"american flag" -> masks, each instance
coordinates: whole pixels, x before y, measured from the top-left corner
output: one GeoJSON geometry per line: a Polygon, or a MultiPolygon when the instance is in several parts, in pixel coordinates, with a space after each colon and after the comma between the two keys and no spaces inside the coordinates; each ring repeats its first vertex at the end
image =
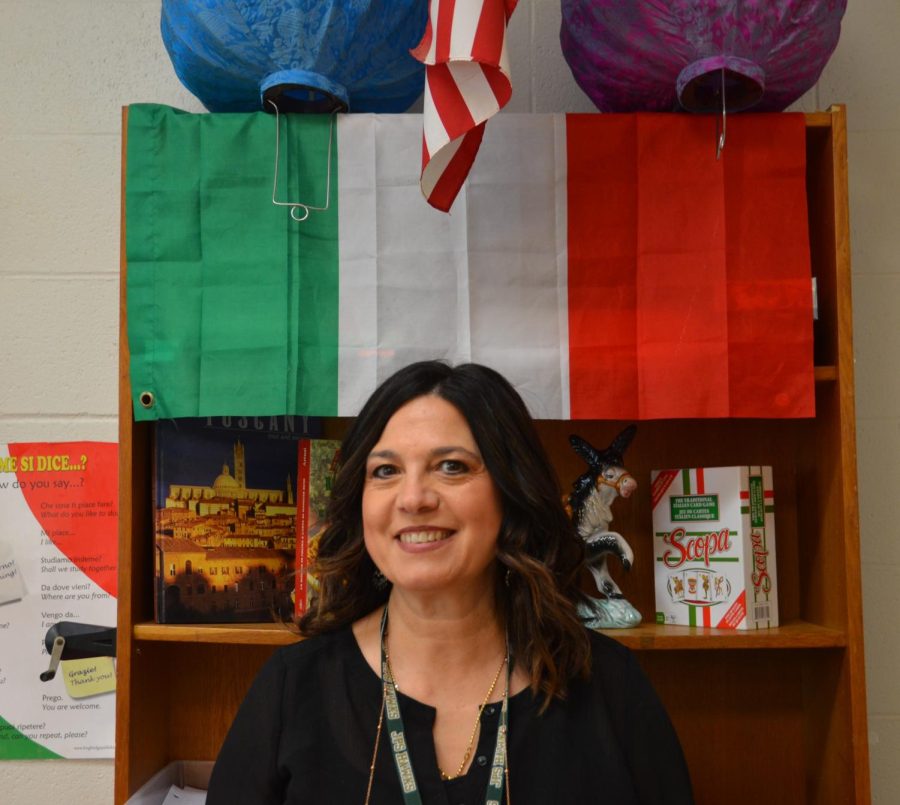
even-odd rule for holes
{"type": "Polygon", "coordinates": [[[430,0],[428,23],[422,40],[411,54],[426,65],[424,105],[423,158],[420,186],[429,204],[442,211],[449,211],[476,157],[484,132],[485,123],[509,101],[512,91],[506,43],[506,27],[518,0],[430,0]]]}

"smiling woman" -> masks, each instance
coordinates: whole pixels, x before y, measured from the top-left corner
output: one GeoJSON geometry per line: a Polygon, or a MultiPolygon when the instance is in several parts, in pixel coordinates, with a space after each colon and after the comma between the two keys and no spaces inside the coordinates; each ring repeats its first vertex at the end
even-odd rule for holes
{"type": "Polygon", "coordinates": [[[362,502],[363,531],[367,551],[378,568],[394,586],[395,595],[408,590],[430,595],[449,595],[456,604],[473,591],[477,598],[484,590],[492,590],[496,567],[496,546],[502,519],[502,509],[499,495],[465,419],[453,405],[435,394],[412,399],[392,416],[368,459],[362,502]]]}
{"type": "Polygon", "coordinates": [[[477,803],[690,803],[691,786],[677,737],[653,690],[626,648],[582,627],[576,612],[584,563],[582,546],[562,506],[560,489],[522,400],[506,380],[492,369],[474,364],[452,367],[437,361],[412,364],[384,382],[364,406],[342,445],[342,460],[317,558],[320,589],[319,605],[299,622],[306,641],[276,652],[253,685],[223,745],[210,785],[208,803],[344,803],[358,805],[477,803]]]}

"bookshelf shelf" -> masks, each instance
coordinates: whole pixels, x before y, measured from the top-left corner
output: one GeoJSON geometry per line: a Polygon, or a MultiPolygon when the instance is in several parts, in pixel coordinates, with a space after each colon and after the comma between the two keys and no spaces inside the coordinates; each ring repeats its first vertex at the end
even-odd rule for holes
{"type": "MultiPolygon", "coordinates": [[[[645,624],[631,629],[603,631],[609,636],[634,650],[686,650],[838,648],[847,646],[847,637],[844,632],[796,620],[773,629],[756,631],[735,631],[697,627],[661,626],[653,624],[645,624]]],[[[244,645],[279,646],[294,643],[301,638],[286,625],[274,624],[191,625],[169,625],[148,622],[135,624],[133,633],[135,642],[206,643],[226,645],[244,645]]]]}
{"type": "MultiPolygon", "coordinates": [[[[630,499],[614,504],[614,528],[628,537],[637,557],[630,573],[615,572],[618,582],[646,622],[636,629],[606,632],[634,650],[671,715],[691,766],[697,804],[751,805],[759,798],[760,773],[778,801],[828,805],[870,802],[859,552],[845,117],[843,106],[806,116],[808,213],[812,268],[817,281],[818,317],[813,327],[816,417],[796,420],[662,420],[641,422],[628,454],[629,471],[643,483],[630,499]],[[729,466],[736,464],[772,464],[775,481],[780,627],[756,633],[655,625],[649,471],[665,467],[729,466]]],[[[125,299],[125,220],[123,203],[120,364],[120,557],[116,776],[115,803],[120,803],[171,760],[212,760],[251,681],[273,650],[298,639],[285,625],[160,625],[153,622],[153,578],[151,494],[152,426],[132,421],[125,299]]],[[[583,466],[567,442],[573,432],[595,444],[606,444],[627,422],[543,421],[538,432],[565,487],[581,473],[583,466]]],[[[339,439],[347,421],[326,422],[326,437],[339,439]]]]}
{"type": "Polygon", "coordinates": [[[756,631],[738,631],[699,627],[677,626],[661,626],[649,623],[632,629],[620,630],[605,630],[604,633],[632,649],[641,651],[664,650],[700,650],[745,649],[752,650],[775,649],[841,648],[847,646],[847,635],[840,630],[831,629],[803,621],[795,620],[775,628],[756,631]]]}
{"type": "Polygon", "coordinates": [[[134,625],[133,635],[136,641],[207,643],[227,644],[231,645],[252,644],[267,646],[287,645],[297,641],[299,637],[289,626],[275,623],[269,624],[188,625],[171,625],[147,622],[134,625]]]}

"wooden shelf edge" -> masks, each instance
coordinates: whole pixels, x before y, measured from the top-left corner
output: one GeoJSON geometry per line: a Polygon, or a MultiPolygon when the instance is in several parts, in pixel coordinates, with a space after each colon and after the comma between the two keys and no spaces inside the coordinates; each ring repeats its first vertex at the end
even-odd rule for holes
{"type": "Polygon", "coordinates": [[[804,114],[807,128],[830,128],[832,125],[832,111],[820,111],[804,114]]]}
{"type": "Polygon", "coordinates": [[[257,623],[243,624],[210,625],[204,624],[161,624],[148,622],[134,624],[133,636],[136,641],[155,642],[238,644],[282,646],[291,644],[302,638],[287,625],[278,623],[264,624],[257,623]]]}
{"type": "Polygon", "coordinates": [[[838,379],[837,367],[833,365],[826,366],[814,366],[814,382],[832,382],[838,379]]]}
{"type": "MultiPolygon", "coordinates": [[[[633,649],[642,650],[785,649],[830,648],[846,647],[848,643],[846,632],[801,621],[793,621],[782,626],[765,630],[747,631],[645,624],[632,629],[612,630],[601,630],[604,634],[633,649]]],[[[286,625],[274,624],[183,625],[148,623],[135,624],[133,633],[134,641],[151,642],[234,644],[249,644],[278,646],[291,644],[302,639],[286,625]]]]}
{"type": "Polygon", "coordinates": [[[609,630],[599,630],[604,634],[634,650],[668,650],[781,649],[841,648],[848,646],[847,635],[844,631],[825,627],[802,621],[792,621],[784,625],[769,629],[749,631],[680,626],[665,626],[653,624],[643,624],[633,629],[609,630]]]}

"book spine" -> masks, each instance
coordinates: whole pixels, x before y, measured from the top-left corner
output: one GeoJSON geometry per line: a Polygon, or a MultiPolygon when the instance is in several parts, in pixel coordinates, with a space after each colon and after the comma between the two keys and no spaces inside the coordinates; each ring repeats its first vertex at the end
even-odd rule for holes
{"type": "Polygon", "coordinates": [[[296,540],[294,606],[295,615],[301,615],[307,608],[309,533],[310,509],[310,476],[312,443],[310,439],[301,439],[298,444],[297,518],[296,523],[296,540]]]}
{"type": "Polygon", "coordinates": [[[162,481],[160,476],[162,465],[158,455],[160,447],[157,429],[154,424],[153,436],[154,446],[152,453],[152,487],[151,491],[152,531],[154,538],[154,560],[155,572],[153,592],[156,621],[161,624],[166,622],[164,586],[165,582],[165,575],[164,558],[160,549],[160,517],[158,499],[162,481]]]}

